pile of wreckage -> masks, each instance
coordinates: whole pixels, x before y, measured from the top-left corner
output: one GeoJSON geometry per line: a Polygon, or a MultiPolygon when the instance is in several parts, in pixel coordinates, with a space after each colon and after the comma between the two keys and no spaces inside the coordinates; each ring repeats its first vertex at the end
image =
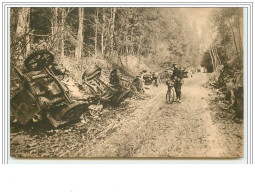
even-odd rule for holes
{"type": "Polygon", "coordinates": [[[15,67],[15,71],[22,82],[22,86],[17,93],[13,95],[10,102],[11,114],[20,125],[25,125],[30,121],[36,122],[47,119],[52,126],[56,128],[79,120],[84,113],[88,112],[91,107],[93,110],[93,105],[103,105],[108,104],[112,106],[117,106],[130,95],[132,83],[128,81],[122,81],[118,76],[118,72],[116,69],[111,72],[109,83],[104,82],[100,77],[102,72],[101,68],[95,65],[93,65],[82,74],[82,83],[76,83],[68,79],[62,80],[65,74],[65,70],[57,67],[59,66],[54,61],[54,56],[49,50],[40,50],[29,55],[24,62],[26,70],[22,71],[15,67]],[[62,75],[62,79],[58,77],[62,75]],[[121,84],[121,82],[125,82],[125,84],[121,84]]]}

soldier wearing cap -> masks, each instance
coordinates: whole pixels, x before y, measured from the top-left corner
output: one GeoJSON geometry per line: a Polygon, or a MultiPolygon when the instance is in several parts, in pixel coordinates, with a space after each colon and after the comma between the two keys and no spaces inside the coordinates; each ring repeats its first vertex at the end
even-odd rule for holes
{"type": "Polygon", "coordinates": [[[173,66],[174,69],[171,77],[172,81],[174,78],[175,77],[182,79],[183,77],[181,69],[179,68],[178,67],[177,63],[174,63],[173,66]]]}
{"type": "Polygon", "coordinates": [[[183,82],[183,75],[181,69],[179,69],[177,63],[174,63],[173,66],[174,68],[173,73],[171,77],[171,78],[174,82],[174,86],[176,94],[176,102],[177,100],[180,104],[181,102],[181,89],[183,82]]]}

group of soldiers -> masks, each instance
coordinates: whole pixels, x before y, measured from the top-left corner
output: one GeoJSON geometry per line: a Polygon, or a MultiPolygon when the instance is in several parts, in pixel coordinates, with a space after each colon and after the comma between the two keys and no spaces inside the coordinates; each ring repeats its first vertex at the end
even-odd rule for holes
{"type": "MultiPolygon", "coordinates": [[[[166,82],[169,88],[170,86],[169,87],[170,82],[168,81],[174,82],[174,87],[176,94],[176,101],[180,103],[181,101],[181,89],[184,82],[183,81],[183,73],[184,71],[180,68],[178,67],[177,63],[174,63],[173,66],[173,72],[166,82]]],[[[121,76],[118,70],[114,68],[110,74],[110,83],[114,88],[119,89],[121,88],[121,76]]],[[[138,86],[143,85],[143,74],[139,75],[133,80],[133,83],[138,86]]],[[[152,78],[155,83],[156,86],[158,86],[159,82],[159,77],[156,73],[152,74],[152,78]]],[[[140,92],[144,92],[143,86],[142,86],[138,88],[139,93],[140,92]]]]}
{"type": "MultiPolygon", "coordinates": [[[[128,82],[128,81],[122,78],[121,74],[117,69],[113,69],[110,74],[110,79],[109,77],[110,82],[109,82],[112,87],[119,90],[123,87],[122,81],[124,81],[128,82]]],[[[138,93],[144,93],[143,83],[141,78],[138,74],[138,76],[135,76],[137,77],[133,79],[131,86],[133,86],[138,93]]]]}

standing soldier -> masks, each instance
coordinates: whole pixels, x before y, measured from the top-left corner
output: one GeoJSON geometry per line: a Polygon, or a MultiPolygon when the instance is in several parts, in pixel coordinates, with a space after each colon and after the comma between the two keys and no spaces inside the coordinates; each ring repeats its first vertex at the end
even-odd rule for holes
{"type": "Polygon", "coordinates": [[[153,80],[156,87],[158,87],[159,83],[159,77],[157,73],[153,72],[152,75],[152,80],[153,80]]]}
{"type": "Polygon", "coordinates": [[[177,63],[174,63],[173,66],[174,68],[173,73],[171,77],[171,78],[174,82],[174,86],[176,93],[176,99],[177,97],[176,102],[177,100],[180,104],[181,102],[181,89],[183,82],[183,76],[182,71],[178,68],[177,63]]]}

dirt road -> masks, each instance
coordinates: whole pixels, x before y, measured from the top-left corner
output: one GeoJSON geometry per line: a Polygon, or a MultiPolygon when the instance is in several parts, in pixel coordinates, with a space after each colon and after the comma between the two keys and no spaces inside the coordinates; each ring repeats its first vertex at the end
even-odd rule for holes
{"type": "Polygon", "coordinates": [[[163,83],[160,87],[152,87],[146,90],[148,96],[142,100],[131,99],[126,101],[121,108],[115,109],[108,109],[99,114],[97,119],[91,119],[83,128],[82,124],[77,124],[76,127],[60,130],[52,130],[47,134],[34,135],[22,133],[12,137],[11,141],[12,147],[11,151],[14,156],[27,157],[105,157],[111,158],[118,157],[126,157],[130,158],[137,157],[169,157],[178,158],[180,157],[193,158],[211,157],[216,158],[232,158],[241,157],[243,152],[243,125],[233,123],[230,119],[218,120],[215,117],[218,113],[211,108],[210,99],[211,91],[201,85],[206,82],[208,78],[207,74],[200,73],[190,78],[186,79],[182,91],[183,94],[182,103],[166,104],[165,99],[166,87],[163,83]],[[31,139],[33,143],[32,146],[26,147],[24,146],[31,144],[31,139]],[[22,138],[23,143],[19,143],[19,138],[22,138]]]}

